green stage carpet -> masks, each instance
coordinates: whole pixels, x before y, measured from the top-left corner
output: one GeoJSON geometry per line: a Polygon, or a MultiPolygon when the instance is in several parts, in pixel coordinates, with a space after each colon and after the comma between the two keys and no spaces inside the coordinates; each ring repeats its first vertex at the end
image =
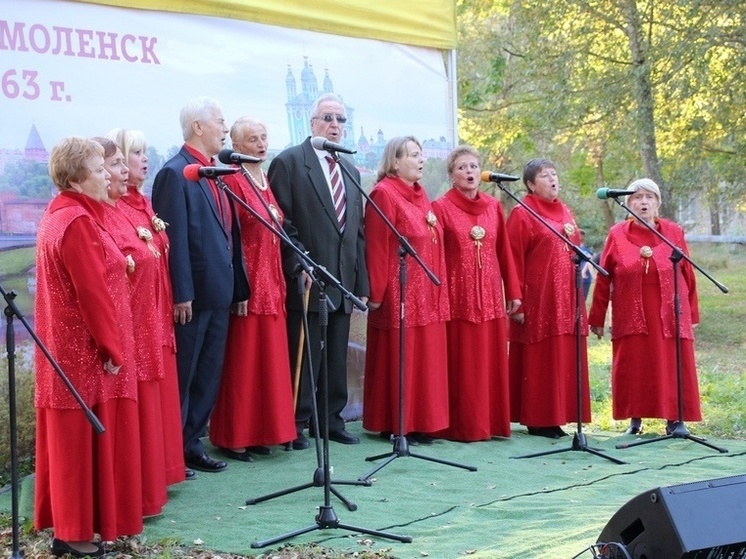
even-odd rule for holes
{"type": "MultiPolygon", "coordinates": [[[[524,428],[514,424],[513,438],[474,443],[437,442],[432,445],[410,446],[410,452],[479,468],[475,472],[410,456],[397,458],[373,475],[372,487],[335,484],[335,488],[358,507],[353,513],[332,493],[329,503],[341,523],[413,538],[411,544],[337,528],[312,531],[257,550],[250,547],[253,542],[264,541],[316,524],[317,507],[324,504],[324,487],[314,487],[249,506],[245,500],[312,482],[317,461],[314,449],[289,452],[274,446],[271,456],[257,456],[252,464],[229,460],[229,470],[216,474],[197,472],[197,478],[170,489],[170,500],[161,516],[146,520],[144,534],[149,541],[175,540],[188,545],[200,544],[217,551],[271,557],[271,551],[283,545],[314,542],[343,551],[382,550],[400,559],[424,558],[453,559],[460,557],[550,559],[593,556],[584,550],[595,542],[611,516],[631,498],[649,489],[746,473],[746,440],[708,440],[729,451],[723,454],[697,443],[682,439],[672,439],[618,451],[615,444],[636,440],[633,436],[585,431],[590,446],[627,463],[620,465],[591,453],[575,450],[522,460],[514,457],[547,450],[572,448],[571,437],[555,440],[528,436],[524,428]]],[[[361,436],[362,444],[351,446],[330,443],[330,459],[333,481],[355,480],[377,465],[364,458],[392,451],[392,444],[363,431],[359,422],[349,423],[348,430],[361,436]]],[[[10,509],[8,494],[2,497],[2,509],[10,509]]]]}

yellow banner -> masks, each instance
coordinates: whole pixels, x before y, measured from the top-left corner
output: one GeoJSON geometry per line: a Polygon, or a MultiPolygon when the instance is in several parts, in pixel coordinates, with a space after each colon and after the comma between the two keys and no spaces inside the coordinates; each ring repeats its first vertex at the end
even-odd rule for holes
{"type": "Polygon", "coordinates": [[[397,43],[443,49],[455,49],[457,44],[455,0],[246,0],[74,0],[90,3],[138,9],[197,14],[250,21],[264,24],[301,29],[338,35],[374,39],[397,43]]]}

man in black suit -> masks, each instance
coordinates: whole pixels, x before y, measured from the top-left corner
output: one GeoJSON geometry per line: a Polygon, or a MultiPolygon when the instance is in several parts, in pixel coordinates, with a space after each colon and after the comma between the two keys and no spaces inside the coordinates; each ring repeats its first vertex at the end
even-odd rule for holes
{"type": "Polygon", "coordinates": [[[155,177],[152,196],[153,209],[168,224],[170,276],[173,288],[175,331],[185,459],[187,468],[210,472],[222,471],[228,464],[208,457],[200,438],[204,435],[215,401],[221,376],[230,309],[233,304],[239,313],[245,311],[249,288],[241,253],[239,223],[232,203],[213,179],[201,178],[184,169],[189,165],[211,166],[224,143],[228,131],[219,105],[213,98],[201,97],[189,102],[181,111],[180,120],[185,143],[177,154],[167,162],[155,177]]]}
{"type": "MultiPolygon", "coordinates": [[[[324,267],[349,290],[365,302],[369,294],[368,278],[364,255],[362,196],[356,187],[347,180],[345,173],[325,158],[330,153],[314,149],[308,137],[302,144],[286,149],[272,161],[268,173],[271,188],[285,215],[284,228],[291,238],[318,264],[324,267]]],[[[347,353],[352,305],[338,290],[330,286],[326,292],[332,308],[329,312],[327,335],[329,424],[330,439],[345,444],[359,444],[359,439],[346,431],[341,413],[347,402],[347,353]]],[[[342,99],[334,94],[323,94],[311,107],[310,124],[313,137],[323,137],[338,144],[342,139],[346,114],[342,99]]],[[[301,328],[303,301],[296,281],[300,274],[295,255],[289,255],[284,262],[287,282],[288,333],[292,365],[295,361],[301,328]]],[[[291,443],[294,449],[309,448],[309,441],[302,433],[312,414],[312,396],[320,403],[322,394],[311,394],[308,363],[304,360],[295,420],[298,437],[291,443]]],[[[318,291],[314,285],[309,298],[309,338],[312,349],[313,376],[318,387],[321,351],[318,312],[318,291]]],[[[359,182],[361,176],[351,161],[343,159],[340,164],[359,182]]]]}

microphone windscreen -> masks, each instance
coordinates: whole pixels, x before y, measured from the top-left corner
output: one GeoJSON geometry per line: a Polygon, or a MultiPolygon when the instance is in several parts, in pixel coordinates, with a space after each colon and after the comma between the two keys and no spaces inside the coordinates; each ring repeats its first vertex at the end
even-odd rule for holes
{"type": "Polygon", "coordinates": [[[486,182],[490,182],[491,180],[491,172],[489,171],[483,171],[481,174],[481,181],[486,182]]]}
{"type": "Polygon", "coordinates": [[[183,175],[187,180],[191,181],[198,182],[200,178],[199,175],[200,164],[191,164],[186,166],[183,170],[183,175]]]}

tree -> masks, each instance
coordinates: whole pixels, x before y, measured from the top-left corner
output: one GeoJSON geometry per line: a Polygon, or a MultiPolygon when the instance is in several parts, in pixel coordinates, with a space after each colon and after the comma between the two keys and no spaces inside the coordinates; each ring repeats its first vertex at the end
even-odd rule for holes
{"type": "MultiPolygon", "coordinates": [[[[555,159],[567,175],[580,181],[564,186],[579,195],[592,195],[592,189],[609,184],[618,188],[644,173],[662,186],[666,214],[671,216],[681,200],[688,200],[694,192],[710,193],[709,202],[714,208],[726,189],[729,199],[746,191],[744,176],[744,78],[740,70],[744,61],[744,5],[732,0],[647,0],[523,0],[512,3],[498,0],[459,0],[459,89],[462,138],[484,151],[487,160],[514,172],[517,162],[540,154],[555,159]],[[706,185],[693,186],[693,170],[700,178],[707,169],[712,180],[706,185]]],[[[612,207],[602,201],[607,227],[613,220],[612,207]]]]}
{"type": "Polygon", "coordinates": [[[49,199],[54,188],[54,186],[49,176],[47,165],[44,163],[28,159],[24,159],[16,163],[9,164],[5,167],[4,174],[0,175],[0,191],[15,192],[19,197],[49,199]]]}

